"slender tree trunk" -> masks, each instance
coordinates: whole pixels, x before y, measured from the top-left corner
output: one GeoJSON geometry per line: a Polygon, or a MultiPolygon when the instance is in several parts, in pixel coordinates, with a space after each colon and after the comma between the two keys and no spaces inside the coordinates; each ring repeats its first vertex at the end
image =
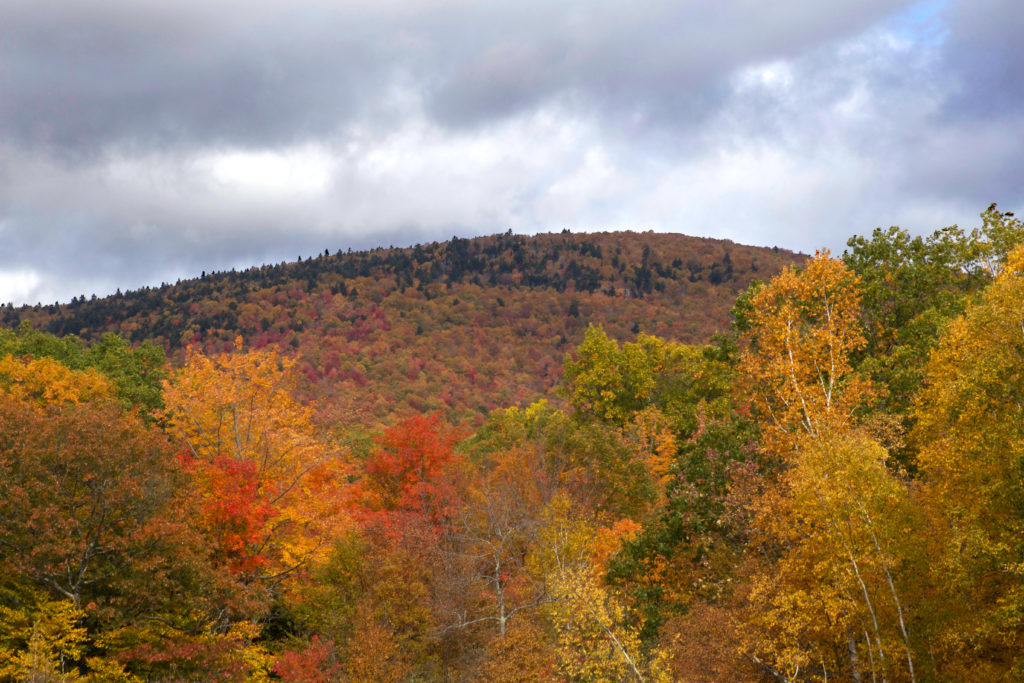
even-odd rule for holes
{"type": "Polygon", "coordinates": [[[848,631],[848,648],[850,665],[852,674],[851,673],[852,680],[856,683],[862,683],[862,680],[858,658],[856,641],[852,631],[848,631]]]}
{"type": "Polygon", "coordinates": [[[846,552],[850,561],[856,578],[862,590],[866,605],[872,620],[876,641],[879,651],[879,657],[880,663],[883,668],[883,682],[887,680],[884,673],[884,655],[877,616],[866,585],[860,573],[858,564],[850,546],[843,537],[842,532],[821,496],[815,492],[816,497],[824,510],[829,521],[837,534],[839,540],[846,552]]]}
{"type": "Polygon", "coordinates": [[[868,649],[869,659],[871,670],[872,683],[876,683],[877,679],[874,658],[870,638],[866,630],[864,630],[864,636],[866,644],[868,649]]]}
{"type": "Polygon", "coordinates": [[[873,523],[870,516],[864,506],[854,498],[867,523],[876,551],[879,556],[897,611],[899,624],[905,647],[911,682],[916,683],[916,680],[908,633],[904,623],[903,611],[886,559],[883,553],[873,527],[873,523]]]}

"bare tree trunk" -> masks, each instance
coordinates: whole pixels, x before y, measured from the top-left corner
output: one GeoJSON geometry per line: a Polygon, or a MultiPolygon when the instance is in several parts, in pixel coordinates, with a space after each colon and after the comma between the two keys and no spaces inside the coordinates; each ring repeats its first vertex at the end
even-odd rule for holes
{"type": "Polygon", "coordinates": [[[869,659],[871,668],[872,682],[875,683],[877,679],[876,678],[876,673],[872,647],[870,639],[866,630],[864,630],[864,636],[866,644],[868,648],[869,659]]]}

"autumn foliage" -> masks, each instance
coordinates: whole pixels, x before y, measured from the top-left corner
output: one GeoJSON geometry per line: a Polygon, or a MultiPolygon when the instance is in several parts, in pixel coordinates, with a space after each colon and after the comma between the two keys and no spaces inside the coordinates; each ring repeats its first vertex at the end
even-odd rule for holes
{"type": "Polygon", "coordinates": [[[456,472],[453,467],[455,461],[454,446],[458,440],[457,433],[450,427],[441,423],[440,414],[429,416],[413,416],[386,430],[376,440],[376,447],[365,464],[363,484],[366,505],[371,510],[387,513],[403,513],[414,514],[436,522],[449,515],[455,500],[454,480],[456,472]]]}
{"type": "Polygon", "coordinates": [[[184,452],[183,459],[193,475],[200,501],[201,528],[234,571],[266,581],[299,570],[318,557],[344,520],[341,485],[346,466],[340,452],[318,437],[311,421],[312,409],[296,401],[292,361],[265,350],[210,358],[198,352],[190,352],[183,368],[165,388],[166,420],[184,452]]]}
{"type": "Polygon", "coordinates": [[[755,268],[738,250],[716,256],[715,265],[656,253],[661,237],[631,244],[556,235],[537,241],[532,252],[514,235],[337,258],[216,281],[267,285],[215,305],[237,317],[245,337],[198,325],[212,299],[189,302],[192,317],[158,323],[191,345],[167,363],[157,347],[105,335],[91,344],[30,329],[0,330],[0,680],[175,681],[869,681],[1022,680],[1024,676],[1024,421],[1024,224],[992,206],[973,233],[947,227],[924,239],[895,228],[852,239],[841,260],[824,251],[737,294],[733,329],[702,344],[668,321],[661,337],[592,313],[669,309],[670,297],[726,285],[755,268]],[[532,347],[513,347],[507,339],[526,334],[532,347]],[[634,304],[645,297],[662,302],[647,310],[634,304]]]}

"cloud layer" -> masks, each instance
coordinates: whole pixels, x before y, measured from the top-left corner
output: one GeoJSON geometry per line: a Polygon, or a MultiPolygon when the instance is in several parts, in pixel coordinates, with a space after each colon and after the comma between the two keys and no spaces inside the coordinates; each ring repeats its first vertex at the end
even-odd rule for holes
{"type": "Polygon", "coordinates": [[[809,250],[822,245],[841,250],[848,235],[898,223],[918,232],[973,219],[991,200],[1016,209],[1024,195],[1022,121],[1024,50],[1018,45],[1023,21],[1010,0],[908,3],[885,0],[762,3],[638,2],[461,2],[450,0],[351,2],[80,0],[74,3],[9,0],[0,7],[0,241],[0,302],[45,302],[190,277],[201,271],[276,261],[341,248],[404,244],[507,230],[657,229],[809,250]]]}

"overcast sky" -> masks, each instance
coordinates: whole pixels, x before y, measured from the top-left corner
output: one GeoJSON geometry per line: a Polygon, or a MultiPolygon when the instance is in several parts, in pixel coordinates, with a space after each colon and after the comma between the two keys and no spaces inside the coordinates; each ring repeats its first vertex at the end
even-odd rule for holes
{"type": "Polygon", "coordinates": [[[396,245],[492,233],[626,229],[680,232],[807,251],[824,246],[840,252],[849,236],[896,223],[918,234],[952,223],[974,228],[978,213],[995,200],[1003,209],[1024,209],[1024,13],[1016,0],[902,2],[895,0],[680,0],[512,0],[4,0],[0,5],[0,302],[45,303],[196,276],[202,271],[245,267],[340,249],[396,245]]]}

